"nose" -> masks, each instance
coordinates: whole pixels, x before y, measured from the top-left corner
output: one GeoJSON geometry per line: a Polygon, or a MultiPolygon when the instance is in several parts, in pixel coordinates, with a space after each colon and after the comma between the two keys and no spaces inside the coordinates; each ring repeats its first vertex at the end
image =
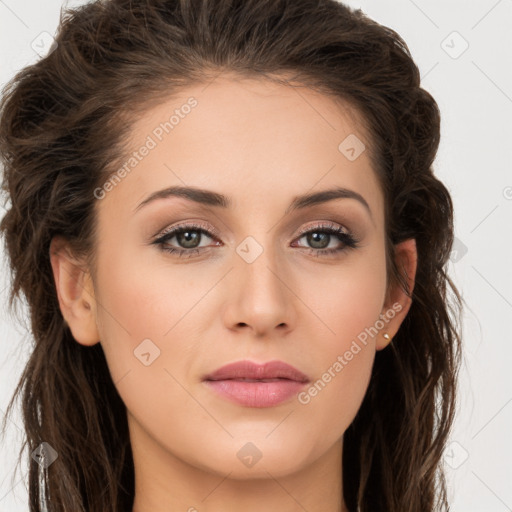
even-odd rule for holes
{"type": "Polygon", "coordinates": [[[257,337],[273,336],[278,332],[282,335],[293,329],[297,318],[296,305],[297,299],[293,292],[293,285],[290,272],[286,271],[284,262],[278,261],[270,250],[265,250],[252,262],[236,255],[235,267],[231,273],[228,295],[228,300],[224,313],[224,323],[230,330],[250,330],[257,337]]]}

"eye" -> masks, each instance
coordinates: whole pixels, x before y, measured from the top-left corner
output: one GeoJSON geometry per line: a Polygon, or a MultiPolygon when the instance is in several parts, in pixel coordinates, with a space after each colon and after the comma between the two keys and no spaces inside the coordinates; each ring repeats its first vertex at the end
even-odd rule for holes
{"type": "Polygon", "coordinates": [[[209,238],[216,238],[215,235],[200,225],[194,224],[189,224],[185,225],[177,226],[164,233],[156,240],[152,243],[159,245],[162,250],[172,254],[176,254],[180,257],[185,256],[190,258],[193,254],[197,254],[208,248],[204,247],[200,247],[199,244],[205,235],[209,238]],[[176,238],[177,243],[183,247],[183,249],[171,247],[168,243],[174,238],[176,238]]]}
{"type": "MultiPolygon", "coordinates": [[[[308,250],[316,256],[327,256],[332,255],[358,247],[359,242],[351,233],[340,226],[330,223],[323,223],[306,230],[301,231],[299,239],[305,238],[307,243],[313,247],[295,246],[308,250]],[[338,239],[338,246],[329,248],[330,243],[338,239]]],[[[199,224],[187,224],[185,225],[176,226],[165,232],[157,239],[152,243],[157,245],[164,251],[168,253],[177,255],[179,257],[190,257],[210,249],[208,246],[199,246],[205,237],[218,240],[217,233],[213,233],[199,224]],[[176,243],[182,247],[177,248],[168,243],[176,237],[176,243]]]]}
{"type": "Polygon", "coordinates": [[[305,238],[308,244],[312,245],[312,248],[308,248],[315,256],[326,256],[333,255],[340,252],[359,247],[359,240],[356,239],[353,234],[341,227],[330,223],[323,223],[303,231],[302,230],[300,239],[305,238]],[[333,239],[338,239],[338,245],[341,241],[342,246],[328,248],[329,244],[334,241],[333,239]]]}

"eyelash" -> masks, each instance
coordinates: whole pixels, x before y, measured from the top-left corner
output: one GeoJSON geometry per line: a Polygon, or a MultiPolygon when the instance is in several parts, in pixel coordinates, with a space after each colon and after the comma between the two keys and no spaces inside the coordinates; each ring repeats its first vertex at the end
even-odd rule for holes
{"type": "MultiPolygon", "coordinates": [[[[335,249],[316,249],[304,247],[317,257],[330,256],[359,247],[359,240],[355,238],[352,234],[340,227],[330,223],[324,223],[302,231],[299,234],[298,239],[310,233],[326,233],[330,235],[336,235],[345,246],[335,249]]],[[[206,230],[203,226],[191,223],[190,224],[175,226],[167,232],[162,233],[162,235],[152,243],[158,245],[162,251],[182,257],[186,254],[188,258],[200,253],[209,248],[206,247],[191,249],[182,249],[170,248],[165,244],[173,237],[184,232],[191,231],[197,231],[211,238],[217,238],[217,233],[206,230]]]]}

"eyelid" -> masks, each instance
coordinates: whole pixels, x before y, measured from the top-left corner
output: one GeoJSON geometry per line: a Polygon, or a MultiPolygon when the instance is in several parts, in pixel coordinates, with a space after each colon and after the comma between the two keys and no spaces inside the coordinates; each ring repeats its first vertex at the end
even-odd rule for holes
{"type": "Polygon", "coordinates": [[[317,221],[314,223],[300,229],[296,237],[300,237],[316,229],[329,228],[336,228],[340,227],[348,234],[353,234],[351,230],[345,226],[336,222],[323,220],[325,221],[317,221]]]}
{"type": "Polygon", "coordinates": [[[204,230],[209,232],[208,236],[212,235],[220,240],[221,234],[214,226],[205,224],[200,221],[194,220],[180,222],[168,227],[161,231],[159,231],[151,238],[153,239],[162,237],[181,228],[192,228],[200,230],[204,230]]]}

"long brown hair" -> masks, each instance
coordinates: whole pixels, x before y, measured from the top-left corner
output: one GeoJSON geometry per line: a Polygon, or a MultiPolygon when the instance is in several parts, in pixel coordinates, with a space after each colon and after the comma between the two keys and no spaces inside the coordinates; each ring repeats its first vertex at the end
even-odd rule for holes
{"type": "MultiPolygon", "coordinates": [[[[386,256],[389,281],[407,289],[405,278],[394,262],[393,245],[411,237],[417,239],[418,263],[411,308],[392,343],[376,355],[369,387],[357,416],[345,433],[343,452],[343,490],[348,508],[365,512],[423,512],[449,509],[441,457],[453,422],[461,342],[459,333],[461,297],[445,271],[453,242],[453,206],[448,190],[434,175],[432,167],[440,139],[440,113],[434,98],[420,86],[420,74],[405,42],[396,32],[369,19],[364,13],[332,0],[105,0],[62,12],[56,48],[44,58],[20,71],[5,88],[0,106],[0,152],[4,168],[3,189],[10,202],[0,225],[12,273],[9,307],[24,295],[29,307],[34,347],[8,408],[9,413],[17,396],[21,395],[26,438],[19,456],[27,446],[30,453],[46,441],[59,455],[46,474],[52,512],[131,511],[134,494],[134,470],[124,405],[110,376],[100,343],[87,348],[74,341],[60,311],[49,258],[50,240],[57,234],[69,239],[77,255],[85,255],[94,265],[95,191],[117,167],[131,123],[150,105],[189,85],[209,82],[225,71],[280,81],[285,74],[300,83],[351,104],[362,114],[371,136],[372,163],[385,195],[386,256]]],[[[38,464],[29,458],[29,510],[39,512],[38,464]]]]}

